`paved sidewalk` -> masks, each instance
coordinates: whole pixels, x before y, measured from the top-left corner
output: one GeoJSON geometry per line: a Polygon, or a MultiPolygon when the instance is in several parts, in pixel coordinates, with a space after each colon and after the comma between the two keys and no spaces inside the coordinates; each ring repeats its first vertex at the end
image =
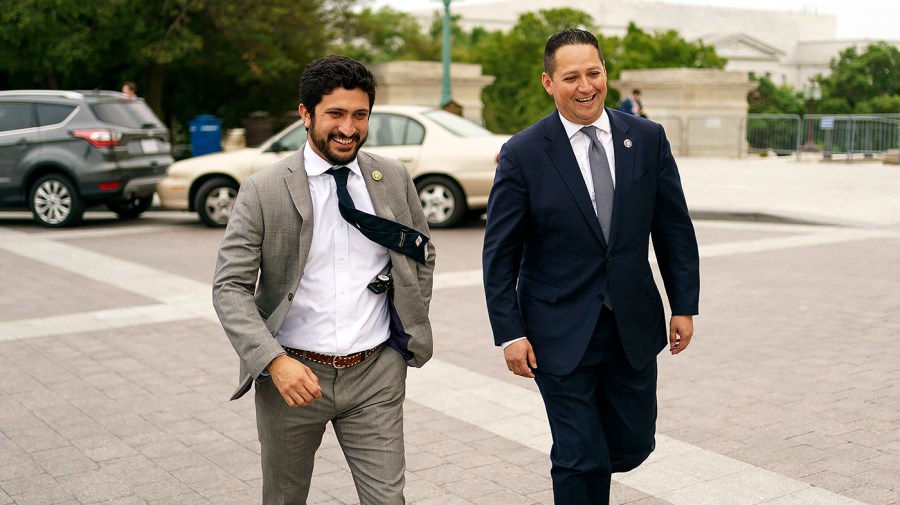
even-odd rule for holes
{"type": "MultiPolygon", "coordinates": [[[[900,504],[900,350],[897,344],[900,285],[900,168],[894,165],[802,162],[779,158],[731,160],[681,158],[679,162],[689,202],[696,220],[701,250],[703,290],[696,338],[690,350],[676,358],[660,355],[658,450],[641,469],[615,477],[612,503],[636,505],[885,505],[900,504]]],[[[82,228],[47,231],[32,224],[27,214],[0,212],[0,371],[0,505],[259,504],[259,455],[252,400],[226,401],[236,380],[236,358],[211,310],[209,285],[221,230],[206,229],[189,214],[154,212],[131,224],[94,212],[82,228]]],[[[410,370],[406,408],[408,503],[418,505],[519,505],[552,503],[549,476],[549,432],[535,384],[510,375],[490,340],[481,284],[480,255],[483,226],[475,223],[462,229],[433,231],[439,260],[432,311],[436,337],[435,359],[422,369],[410,370]]],[[[329,432],[318,455],[310,504],[356,504],[353,483],[334,436],[329,432]]]]}
{"type": "Polygon", "coordinates": [[[697,216],[733,217],[739,219],[772,219],[786,221],[873,227],[887,226],[894,227],[900,226],[900,166],[883,164],[875,161],[835,161],[827,162],[810,158],[798,162],[796,156],[732,159],[683,157],[678,161],[689,206],[697,216]]]}

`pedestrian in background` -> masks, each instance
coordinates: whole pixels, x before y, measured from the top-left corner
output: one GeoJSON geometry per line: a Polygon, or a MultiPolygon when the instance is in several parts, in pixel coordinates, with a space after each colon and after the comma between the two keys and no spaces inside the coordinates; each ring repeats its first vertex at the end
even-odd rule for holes
{"type": "Polygon", "coordinates": [[[612,473],[634,470],[655,448],[657,356],[667,343],[673,356],[687,348],[694,333],[693,316],[698,313],[699,281],[698,247],[675,162],[661,126],[603,106],[607,91],[607,74],[596,36],[580,29],[568,29],[551,36],[545,47],[542,83],[547,93],[553,96],[557,110],[513,137],[503,146],[488,205],[483,254],[484,282],[487,306],[495,344],[502,347],[507,366],[516,375],[535,379],[544,401],[553,438],[551,454],[554,500],[557,505],[608,504],[612,473]],[[672,313],[667,336],[663,304],[648,261],[649,241],[651,237],[672,313]]]}
{"type": "Polygon", "coordinates": [[[412,180],[401,162],[358,151],[367,139],[369,117],[375,98],[376,80],[363,65],[345,56],[329,56],[309,64],[301,76],[299,111],[308,131],[308,140],[298,152],[243,180],[220,247],[214,282],[214,304],[226,333],[240,358],[239,385],[232,398],[243,396],[254,382],[258,432],[261,448],[264,505],[307,503],[315,456],[327,424],[331,423],[349,465],[361,505],[403,505],[404,471],[403,406],[407,365],[422,366],[432,355],[432,335],[428,317],[435,251],[427,236],[428,225],[412,180]]]}
{"type": "Polygon", "coordinates": [[[647,117],[644,111],[641,100],[641,91],[636,88],[632,90],[632,94],[621,101],[619,106],[619,110],[626,113],[642,117],[647,117]]]}
{"type": "Polygon", "coordinates": [[[125,94],[127,99],[133,99],[137,97],[137,84],[133,81],[127,81],[122,84],[121,92],[125,94]]]}

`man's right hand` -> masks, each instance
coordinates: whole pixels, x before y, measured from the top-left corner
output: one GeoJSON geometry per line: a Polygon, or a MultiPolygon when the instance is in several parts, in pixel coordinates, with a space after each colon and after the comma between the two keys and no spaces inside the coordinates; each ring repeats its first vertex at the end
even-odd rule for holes
{"type": "Polygon", "coordinates": [[[504,350],[504,355],[508,369],[516,375],[527,378],[535,378],[531,369],[537,368],[536,358],[531,345],[527,338],[523,338],[507,346],[504,350]]]}
{"type": "Polygon", "coordinates": [[[267,368],[275,385],[281,394],[288,406],[295,407],[305,406],[317,399],[322,399],[322,394],[317,377],[311,369],[299,361],[285,355],[279,355],[269,364],[267,368]]]}

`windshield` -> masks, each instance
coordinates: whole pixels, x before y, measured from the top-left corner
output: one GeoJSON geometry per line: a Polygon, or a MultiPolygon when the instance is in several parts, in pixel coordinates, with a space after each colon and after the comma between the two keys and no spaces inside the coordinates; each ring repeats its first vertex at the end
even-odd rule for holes
{"type": "Polygon", "coordinates": [[[463,137],[482,137],[494,135],[490,131],[469,120],[443,110],[432,110],[423,113],[423,114],[454,134],[463,137]]]}
{"type": "Polygon", "coordinates": [[[120,100],[95,103],[89,106],[97,118],[104,122],[128,128],[153,128],[160,127],[161,123],[152,111],[143,100],[120,100]]]}

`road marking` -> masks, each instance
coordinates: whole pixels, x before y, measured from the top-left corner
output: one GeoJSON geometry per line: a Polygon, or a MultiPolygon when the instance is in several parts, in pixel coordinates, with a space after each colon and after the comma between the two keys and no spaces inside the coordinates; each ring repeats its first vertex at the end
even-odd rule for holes
{"type": "MultiPolygon", "coordinates": [[[[656,450],[644,464],[630,472],[612,476],[617,482],[675,505],[763,504],[798,505],[864,505],[857,501],[759,467],[658,434],[656,450]]],[[[552,441],[542,400],[539,393],[433,358],[427,365],[419,369],[410,369],[407,385],[407,398],[446,415],[476,426],[549,455],[552,441]]]]}
{"type": "MultiPolygon", "coordinates": [[[[0,323],[0,340],[15,340],[197,318],[218,322],[210,302],[210,287],[205,283],[48,239],[55,236],[35,236],[0,228],[0,249],[157,300],[161,304],[5,322],[0,323]]],[[[676,505],[729,504],[828,505],[862,505],[856,501],[812,486],[806,483],[658,434],[657,449],[644,465],[631,472],[614,476],[618,482],[676,505]]],[[[426,368],[411,370],[407,394],[410,400],[548,454],[552,440],[539,393],[433,358],[426,368]]],[[[805,235],[716,244],[701,248],[701,257],[715,257],[880,238],[900,236],[896,233],[867,230],[838,228],[805,235]]],[[[482,282],[480,269],[435,274],[435,290],[478,286],[482,282]]]]}

